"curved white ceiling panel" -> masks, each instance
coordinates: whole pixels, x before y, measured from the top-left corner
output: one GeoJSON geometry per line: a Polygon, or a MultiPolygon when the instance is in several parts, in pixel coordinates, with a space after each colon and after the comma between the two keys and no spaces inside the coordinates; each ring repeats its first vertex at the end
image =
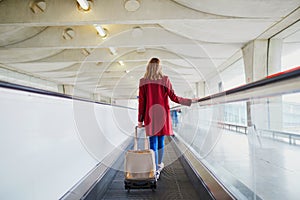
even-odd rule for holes
{"type": "Polygon", "coordinates": [[[46,28],[44,27],[32,27],[14,26],[2,26],[0,30],[0,46],[4,46],[14,44],[23,41],[32,37],[43,31],[46,28]]]}
{"type": "Polygon", "coordinates": [[[241,43],[235,43],[233,44],[203,44],[202,47],[205,51],[208,56],[213,59],[218,58],[225,58],[227,59],[239,50],[245,45],[241,43]]]}
{"type": "MultiPolygon", "coordinates": [[[[145,72],[147,63],[151,57],[160,57],[163,67],[163,72],[171,78],[179,93],[183,93],[187,91],[186,83],[195,86],[195,82],[202,81],[217,75],[234,61],[242,56],[241,49],[249,42],[255,39],[267,39],[299,20],[300,7],[300,0],[185,0],[141,1],[141,6],[137,11],[128,13],[121,4],[117,4],[110,0],[105,0],[104,5],[96,4],[96,0],[90,10],[85,12],[78,12],[76,5],[76,0],[65,1],[57,0],[46,1],[47,11],[33,14],[28,7],[28,1],[1,1],[1,7],[0,34],[0,64],[13,72],[6,75],[25,74],[24,80],[31,76],[40,78],[60,84],[73,85],[77,88],[94,93],[97,85],[102,96],[106,94],[125,98],[135,94],[138,87],[138,81],[145,72]],[[102,26],[108,34],[105,38],[100,37],[93,25],[95,23],[102,26]]],[[[299,26],[281,35],[290,37],[284,40],[284,49],[285,53],[297,47],[299,35],[299,26]]]]}
{"type": "MultiPolygon", "coordinates": [[[[178,60],[171,60],[167,62],[169,63],[165,65],[166,66],[173,66],[171,67],[177,70],[191,69],[210,68],[215,69],[219,66],[215,63],[218,62],[219,65],[227,59],[214,60],[208,59],[184,59],[186,60],[180,59],[176,59],[178,60]]],[[[163,61],[163,66],[164,66],[164,62],[163,61]]]]}
{"type": "Polygon", "coordinates": [[[65,69],[65,68],[70,66],[74,64],[66,63],[44,63],[39,62],[35,63],[14,63],[9,65],[15,68],[25,70],[31,72],[44,72],[56,70],[60,70],[65,69]]]}
{"type": "Polygon", "coordinates": [[[207,44],[198,43],[200,44],[190,45],[186,45],[168,46],[164,48],[168,50],[175,53],[179,55],[179,56],[183,56],[191,58],[199,58],[222,59],[227,58],[231,56],[244,45],[242,44],[213,44],[205,43],[207,44]]]}
{"type": "Polygon", "coordinates": [[[256,38],[270,26],[275,23],[275,21],[269,20],[251,20],[243,19],[245,20],[237,19],[228,19],[224,20],[216,20],[196,21],[192,21],[181,23],[165,23],[161,25],[168,30],[189,38],[200,41],[204,42],[217,43],[245,43],[256,38]]]}
{"type": "Polygon", "coordinates": [[[204,42],[219,43],[223,44],[226,43],[245,43],[256,38],[270,26],[275,23],[275,21],[267,20],[251,20],[243,19],[245,20],[237,19],[227,19],[223,20],[215,20],[197,21],[193,21],[177,23],[165,23],[161,25],[168,30],[190,38],[196,40],[204,42]]]}
{"type": "Polygon", "coordinates": [[[53,78],[59,78],[72,77],[76,77],[77,75],[77,73],[72,71],[70,72],[42,72],[36,73],[39,75],[44,77],[53,78]]]}
{"type": "Polygon", "coordinates": [[[228,16],[242,17],[259,18],[267,18],[271,17],[276,18],[285,16],[291,12],[297,7],[300,6],[299,0],[225,0],[227,1],[221,0],[202,0],[198,1],[192,0],[173,0],[176,2],[185,6],[202,12],[219,15],[228,16]]]}
{"type": "Polygon", "coordinates": [[[0,61],[3,63],[11,63],[26,62],[33,61],[48,57],[56,54],[62,51],[61,49],[1,49],[0,52],[0,61]]]}

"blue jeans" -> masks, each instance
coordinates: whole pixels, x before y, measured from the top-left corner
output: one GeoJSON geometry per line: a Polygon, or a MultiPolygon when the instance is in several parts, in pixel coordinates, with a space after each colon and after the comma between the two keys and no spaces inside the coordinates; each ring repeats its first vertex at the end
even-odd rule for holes
{"type": "Polygon", "coordinates": [[[154,151],[155,155],[156,168],[158,171],[158,164],[162,163],[163,158],[164,154],[164,136],[151,136],[150,138],[149,136],[150,144],[150,149],[152,149],[154,151]]]}

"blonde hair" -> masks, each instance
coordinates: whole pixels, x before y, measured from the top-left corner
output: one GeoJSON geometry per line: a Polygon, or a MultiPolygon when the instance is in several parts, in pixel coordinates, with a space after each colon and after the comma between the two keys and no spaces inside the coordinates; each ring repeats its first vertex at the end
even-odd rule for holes
{"type": "Polygon", "coordinates": [[[160,65],[160,60],[157,58],[151,58],[151,59],[148,63],[144,77],[145,79],[156,80],[161,79],[163,76],[162,69],[160,65]]]}

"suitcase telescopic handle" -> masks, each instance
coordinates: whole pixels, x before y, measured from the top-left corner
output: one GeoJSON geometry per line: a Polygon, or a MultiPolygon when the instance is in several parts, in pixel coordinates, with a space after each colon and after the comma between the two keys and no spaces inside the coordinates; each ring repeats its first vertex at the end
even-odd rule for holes
{"type": "MultiPolygon", "coordinates": [[[[134,150],[137,150],[137,145],[138,147],[137,142],[138,136],[137,135],[137,131],[139,127],[137,126],[135,126],[135,130],[134,143],[134,150]]],[[[147,138],[146,134],[145,132],[144,143],[144,149],[149,149],[149,142],[147,138]]],[[[142,125],[142,128],[146,127],[144,126],[146,125],[142,125]]]]}

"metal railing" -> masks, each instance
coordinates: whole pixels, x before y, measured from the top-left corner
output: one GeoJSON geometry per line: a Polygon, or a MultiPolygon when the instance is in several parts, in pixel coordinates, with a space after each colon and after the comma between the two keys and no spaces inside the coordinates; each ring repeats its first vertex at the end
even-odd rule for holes
{"type": "MultiPolygon", "coordinates": [[[[286,132],[284,131],[275,130],[261,129],[256,129],[260,132],[260,136],[267,138],[271,138],[274,140],[275,140],[288,143],[292,145],[300,145],[300,134],[286,132]],[[299,141],[299,143],[296,142],[299,141]]],[[[219,127],[227,130],[236,132],[244,134],[247,134],[248,132],[248,127],[243,125],[232,124],[223,122],[219,122],[217,123],[219,127]]]]}
{"type": "Polygon", "coordinates": [[[231,130],[229,131],[234,131],[240,133],[247,134],[248,130],[247,131],[248,127],[247,126],[241,125],[233,124],[222,122],[218,122],[219,127],[223,128],[224,129],[231,130]]]}
{"type": "Polygon", "coordinates": [[[297,141],[300,141],[300,134],[290,133],[276,130],[272,130],[260,129],[259,130],[262,136],[267,137],[269,137],[275,140],[277,140],[285,142],[287,142],[287,140],[289,144],[293,145],[299,145],[300,143],[298,144],[297,143],[297,141]]]}

